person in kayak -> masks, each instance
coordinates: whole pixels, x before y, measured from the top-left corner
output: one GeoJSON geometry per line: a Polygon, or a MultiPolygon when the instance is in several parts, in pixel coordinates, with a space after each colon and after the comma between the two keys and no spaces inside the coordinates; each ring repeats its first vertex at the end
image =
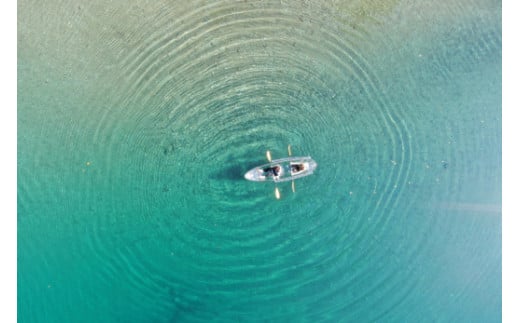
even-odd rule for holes
{"type": "Polygon", "coordinates": [[[291,164],[291,173],[294,174],[304,170],[304,165],[302,164],[291,164]]]}
{"type": "Polygon", "coordinates": [[[265,176],[269,176],[278,177],[281,169],[279,165],[276,165],[272,167],[268,167],[263,169],[265,174],[265,176]]]}

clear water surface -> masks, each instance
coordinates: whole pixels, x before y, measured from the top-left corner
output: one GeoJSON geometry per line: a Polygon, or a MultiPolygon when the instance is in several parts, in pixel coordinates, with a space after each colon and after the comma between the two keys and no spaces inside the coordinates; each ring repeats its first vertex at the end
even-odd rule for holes
{"type": "Polygon", "coordinates": [[[18,2],[18,315],[19,322],[500,322],[501,316],[501,2],[496,0],[426,1],[89,1],[22,1],[18,2]],[[274,199],[272,184],[245,182],[242,174],[265,161],[265,151],[270,149],[274,158],[285,157],[288,143],[296,155],[310,155],[320,164],[315,174],[297,181],[294,195],[288,182],[278,185],[283,199],[274,199]]]}

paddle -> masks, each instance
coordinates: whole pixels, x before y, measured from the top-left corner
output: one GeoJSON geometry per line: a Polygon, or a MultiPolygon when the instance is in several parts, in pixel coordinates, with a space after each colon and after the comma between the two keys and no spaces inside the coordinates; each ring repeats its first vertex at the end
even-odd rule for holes
{"type": "MultiPolygon", "coordinates": [[[[281,197],[281,195],[279,190],[275,182],[275,195],[276,199],[280,199],[281,197]]],[[[266,157],[269,162],[272,162],[272,159],[271,154],[269,150],[267,150],[266,153],[266,157]]]]}
{"type": "MultiPolygon", "coordinates": [[[[290,158],[292,154],[291,148],[291,146],[289,143],[288,148],[288,154],[290,158]]],[[[293,179],[292,181],[292,186],[291,184],[292,190],[292,192],[295,193],[295,184],[293,179]]]]}

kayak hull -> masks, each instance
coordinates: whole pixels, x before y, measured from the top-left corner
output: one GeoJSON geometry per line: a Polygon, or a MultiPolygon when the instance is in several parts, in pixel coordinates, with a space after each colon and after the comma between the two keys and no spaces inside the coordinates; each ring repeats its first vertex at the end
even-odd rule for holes
{"type": "Polygon", "coordinates": [[[305,157],[291,157],[274,160],[269,163],[254,168],[245,173],[244,178],[249,181],[266,182],[264,181],[281,182],[288,181],[307,176],[312,174],[317,167],[317,163],[309,156],[305,157]],[[271,168],[279,165],[280,169],[278,176],[274,176],[266,173],[265,169],[271,168]],[[304,165],[304,170],[294,171],[292,166],[297,164],[304,165]]]}

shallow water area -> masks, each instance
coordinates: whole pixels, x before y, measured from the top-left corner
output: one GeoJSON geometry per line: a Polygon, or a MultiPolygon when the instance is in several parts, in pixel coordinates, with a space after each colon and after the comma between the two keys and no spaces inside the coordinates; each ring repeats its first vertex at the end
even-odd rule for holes
{"type": "Polygon", "coordinates": [[[122,1],[81,3],[18,1],[18,316],[21,322],[208,322],[355,322],[452,321],[495,322],[501,319],[501,3],[496,1],[421,2],[373,1],[227,1],[207,2],[122,1]],[[296,193],[292,193],[290,182],[277,184],[283,198],[275,200],[273,183],[251,183],[243,178],[245,171],[267,162],[264,153],[270,149],[273,159],[286,157],[289,143],[295,156],[311,156],[319,165],[314,174],[295,181],[296,193]]]}

